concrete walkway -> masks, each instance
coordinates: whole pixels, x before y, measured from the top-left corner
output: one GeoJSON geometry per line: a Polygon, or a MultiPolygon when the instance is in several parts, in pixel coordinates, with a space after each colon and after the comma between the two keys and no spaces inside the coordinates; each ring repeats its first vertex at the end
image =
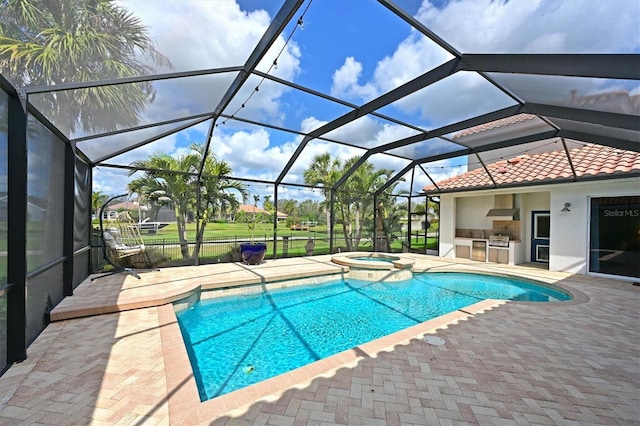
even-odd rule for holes
{"type": "Polygon", "coordinates": [[[543,303],[485,301],[358,347],[247,388],[201,403],[171,304],[201,286],[216,287],[310,275],[341,274],[345,271],[325,256],[268,261],[258,266],[227,264],[165,269],[141,274],[141,280],[122,274],[83,283],[51,313],[53,321],[29,348],[27,361],[13,366],[0,378],[0,425],[23,424],[350,424],[382,425],[411,424],[604,424],[640,424],[640,288],[625,282],[550,272],[536,268],[473,263],[415,255],[417,270],[445,271],[456,270],[511,274],[560,286],[575,294],[571,302],[543,303]],[[446,340],[443,346],[431,346],[421,338],[432,333],[446,340]]]}

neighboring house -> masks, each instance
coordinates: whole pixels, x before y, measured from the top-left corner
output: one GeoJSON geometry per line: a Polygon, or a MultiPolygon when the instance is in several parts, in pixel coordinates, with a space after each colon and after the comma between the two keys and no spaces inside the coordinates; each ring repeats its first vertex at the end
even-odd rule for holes
{"type": "Polygon", "coordinates": [[[108,206],[103,212],[103,220],[116,220],[119,212],[126,211],[132,211],[137,212],[140,217],[140,220],[144,220],[146,212],[150,209],[146,205],[142,205],[136,200],[128,201],[112,204],[108,206]]]}
{"type": "MultiPolygon", "coordinates": [[[[248,214],[254,214],[268,213],[263,209],[253,205],[240,205],[238,210],[248,214]]],[[[289,216],[285,213],[277,211],[277,219],[280,223],[280,221],[285,221],[289,216]]],[[[227,220],[231,222],[235,222],[235,213],[229,213],[227,220]]]]}
{"type": "MultiPolygon", "coordinates": [[[[533,262],[548,266],[549,270],[596,275],[601,274],[637,281],[640,276],[640,153],[568,140],[549,140],[527,147],[519,146],[507,148],[490,159],[484,158],[484,166],[470,167],[468,172],[423,188],[427,195],[440,197],[440,256],[469,258],[475,260],[514,264],[533,262]]],[[[533,116],[516,116],[490,123],[462,132],[453,137],[468,146],[473,138],[488,137],[507,139],[523,131],[523,127],[535,125],[533,116]]]]}

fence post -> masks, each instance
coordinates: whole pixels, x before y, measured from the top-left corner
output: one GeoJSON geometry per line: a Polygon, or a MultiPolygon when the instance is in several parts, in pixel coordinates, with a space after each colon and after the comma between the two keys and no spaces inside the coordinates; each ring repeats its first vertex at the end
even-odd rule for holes
{"type": "Polygon", "coordinates": [[[282,239],[283,257],[288,257],[289,240],[289,236],[282,235],[282,239]]]}

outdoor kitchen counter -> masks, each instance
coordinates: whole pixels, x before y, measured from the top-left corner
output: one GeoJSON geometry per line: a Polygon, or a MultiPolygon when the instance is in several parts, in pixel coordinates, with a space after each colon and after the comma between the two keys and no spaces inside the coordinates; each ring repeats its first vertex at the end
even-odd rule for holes
{"type": "MultiPolygon", "coordinates": [[[[456,235],[455,240],[460,240],[479,241],[486,241],[488,244],[489,238],[485,238],[465,237],[459,237],[457,236],[456,235]]],[[[510,243],[521,243],[521,240],[509,240],[510,243]]]]}
{"type": "Polygon", "coordinates": [[[508,247],[493,246],[489,244],[489,238],[455,237],[454,239],[455,257],[468,259],[479,260],[478,258],[473,259],[473,242],[484,242],[485,250],[485,261],[493,263],[502,263],[514,265],[524,262],[524,254],[520,240],[509,240],[508,247]]]}

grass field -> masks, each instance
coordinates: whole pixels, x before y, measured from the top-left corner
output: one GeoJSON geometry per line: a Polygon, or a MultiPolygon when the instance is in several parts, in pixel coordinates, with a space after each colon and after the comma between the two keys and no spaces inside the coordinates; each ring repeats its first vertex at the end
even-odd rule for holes
{"type": "MultiPolygon", "coordinates": [[[[237,261],[237,254],[233,251],[239,242],[251,240],[250,233],[245,223],[209,223],[206,227],[199,258],[199,263],[213,263],[233,261],[237,261]]],[[[330,248],[326,226],[319,226],[313,227],[309,230],[292,230],[283,226],[278,228],[278,240],[276,246],[276,257],[289,257],[302,256],[306,254],[306,244],[310,237],[315,243],[314,254],[329,254],[330,248]],[[290,237],[283,242],[284,237],[290,237]]],[[[155,234],[142,233],[142,238],[149,251],[158,259],[157,266],[172,266],[193,264],[193,259],[184,260],[181,253],[177,231],[177,225],[173,223],[160,230],[155,234]]],[[[272,224],[260,223],[256,225],[255,240],[267,243],[266,259],[272,259],[274,255],[273,231],[272,224]]],[[[411,238],[411,249],[420,252],[425,252],[425,239],[423,234],[417,238],[414,234],[411,238]]],[[[189,243],[189,252],[193,253],[196,232],[195,224],[187,224],[187,239],[189,243]]],[[[346,246],[342,235],[336,231],[334,243],[334,252],[346,251],[346,246]]],[[[370,236],[361,239],[358,251],[373,251],[373,246],[370,236]]],[[[392,252],[402,252],[402,239],[393,239],[391,246],[392,252]]],[[[431,249],[436,248],[437,242],[435,238],[429,237],[426,241],[426,246],[431,249]]]]}

